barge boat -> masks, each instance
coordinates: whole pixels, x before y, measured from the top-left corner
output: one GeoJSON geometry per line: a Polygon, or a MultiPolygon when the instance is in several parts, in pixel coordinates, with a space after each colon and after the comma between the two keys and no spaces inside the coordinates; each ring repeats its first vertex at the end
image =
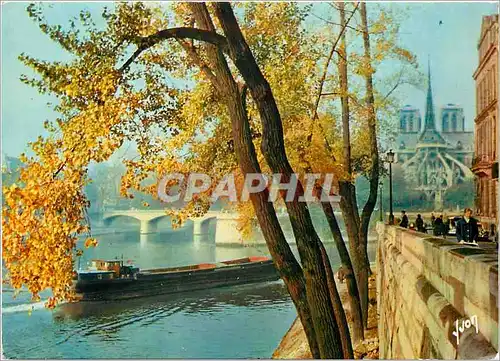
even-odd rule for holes
{"type": "Polygon", "coordinates": [[[126,265],[120,260],[92,260],[92,266],[87,270],[77,272],[77,280],[74,288],[80,301],[111,301],[205,289],[227,286],[274,281],[280,278],[271,260],[266,257],[247,257],[218,263],[205,263],[180,267],[152,269],[140,269],[132,265],[126,265]]]}

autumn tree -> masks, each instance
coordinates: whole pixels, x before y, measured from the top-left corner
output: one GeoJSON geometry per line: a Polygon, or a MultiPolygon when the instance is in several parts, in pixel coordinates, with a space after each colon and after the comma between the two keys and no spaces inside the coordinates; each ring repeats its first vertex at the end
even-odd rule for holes
{"type": "MultiPolygon", "coordinates": [[[[6,203],[2,211],[4,261],[14,288],[26,285],[36,298],[42,289],[51,288],[53,293],[47,305],[54,306],[57,301],[72,298],[71,277],[76,239],[89,231],[85,211],[89,205],[83,189],[89,183],[88,164],[104,162],[124,144],[135,144],[138,156],[124,161],[126,172],[122,179],[121,192],[124,197],[133,198],[133,190],[156,196],[159,182],[166,173],[206,173],[216,182],[233,173],[238,188],[242,190],[244,175],[251,173],[279,173],[285,183],[296,173],[311,171],[322,173],[334,172],[344,184],[350,183],[353,175],[337,162],[343,158],[335,112],[318,106],[323,91],[316,92],[318,83],[333,86],[330,78],[318,79],[315,75],[320,64],[327,74],[337,43],[325,44],[320,34],[307,35],[301,26],[309,9],[288,3],[237,4],[241,9],[239,22],[230,4],[177,3],[167,7],[122,3],[102,13],[104,28],[96,26],[90,13],[84,11],[65,28],[49,23],[40,7],[29,5],[28,12],[44,32],[73,56],[66,62],[40,60],[26,54],[19,58],[39,75],[21,80],[57,97],[60,119],[45,125],[51,134],[32,143],[34,156],[21,156],[26,166],[21,172],[19,182],[3,190],[6,203]],[[190,80],[187,89],[171,78],[190,80]],[[326,64],[317,61],[330,52],[326,64]]],[[[247,203],[239,202],[233,205],[244,214],[256,217],[277,270],[285,283],[304,327],[314,358],[352,358],[352,347],[346,320],[323,244],[313,225],[308,205],[297,200],[304,190],[300,182],[292,200],[285,202],[300,256],[300,263],[290,250],[267,190],[251,194],[247,203]]],[[[176,225],[192,215],[206,212],[210,206],[212,187],[177,211],[167,210],[176,225]]],[[[344,264],[350,261],[330,204],[324,201],[323,206],[344,264]]],[[[353,114],[363,122],[374,122],[373,115],[361,116],[366,106],[355,106],[353,114]]],[[[364,134],[354,134],[354,153],[364,148],[364,134]]],[[[355,277],[350,277],[351,301],[357,302],[355,277]]],[[[361,258],[363,245],[358,236],[351,240],[361,258]]],[[[336,39],[344,37],[348,22],[345,18],[336,39]]],[[[89,236],[85,245],[94,246],[97,241],[89,236]]],[[[350,98],[357,99],[357,94],[349,93],[350,98]]],[[[365,153],[372,154],[369,146],[365,153]]]]}

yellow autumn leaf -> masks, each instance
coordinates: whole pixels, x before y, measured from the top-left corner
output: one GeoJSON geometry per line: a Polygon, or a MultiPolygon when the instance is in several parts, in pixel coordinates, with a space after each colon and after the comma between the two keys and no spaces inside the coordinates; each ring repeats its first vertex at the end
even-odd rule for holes
{"type": "Polygon", "coordinates": [[[98,241],[94,238],[89,238],[85,240],[84,246],[87,248],[92,247],[96,247],[98,243],[98,241]]]}

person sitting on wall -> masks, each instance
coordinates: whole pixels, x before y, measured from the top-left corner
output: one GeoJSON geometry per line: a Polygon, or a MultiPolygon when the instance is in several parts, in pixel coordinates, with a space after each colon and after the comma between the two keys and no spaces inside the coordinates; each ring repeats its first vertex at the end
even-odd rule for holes
{"type": "Polygon", "coordinates": [[[465,208],[463,217],[457,222],[456,233],[457,239],[459,243],[466,244],[477,245],[477,240],[479,233],[478,225],[476,220],[472,216],[472,210],[469,208],[465,208]]]}
{"type": "Polygon", "coordinates": [[[409,223],[409,221],[405,211],[403,209],[402,214],[402,218],[400,223],[399,224],[400,227],[407,228],[409,223]]]}
{"type": "Polygon", "coordinates": [[[418,214],[415,223],[416,227],[418,232],[426,233],[426,228],[425,230],[424,222],[421,216],[421,214],[418,214]]]}

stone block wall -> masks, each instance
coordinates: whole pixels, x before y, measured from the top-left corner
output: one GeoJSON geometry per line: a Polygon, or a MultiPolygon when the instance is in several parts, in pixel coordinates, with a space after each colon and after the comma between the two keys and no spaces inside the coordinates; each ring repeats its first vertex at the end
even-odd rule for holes
{"type": "Polygon", "coordinates": [[[389,359],[424,359],[431,358],[448,359],[493,358],[498,352],[498,255],[496,250],[481,249],[473,246],[461,245],[452,240],[447,240],[393,226],[389,226],[379,223],[377,227],[379,238],[377,257],[377,288],[379,323],[380,358],[389,359]],[[461,324],[471,320],[477,320],[478,332],[474,326],[464,329],[461,324]],[[456,320],[464,332],[459,332],[459,339],[454,334],[456,330],[456,320]]]}

